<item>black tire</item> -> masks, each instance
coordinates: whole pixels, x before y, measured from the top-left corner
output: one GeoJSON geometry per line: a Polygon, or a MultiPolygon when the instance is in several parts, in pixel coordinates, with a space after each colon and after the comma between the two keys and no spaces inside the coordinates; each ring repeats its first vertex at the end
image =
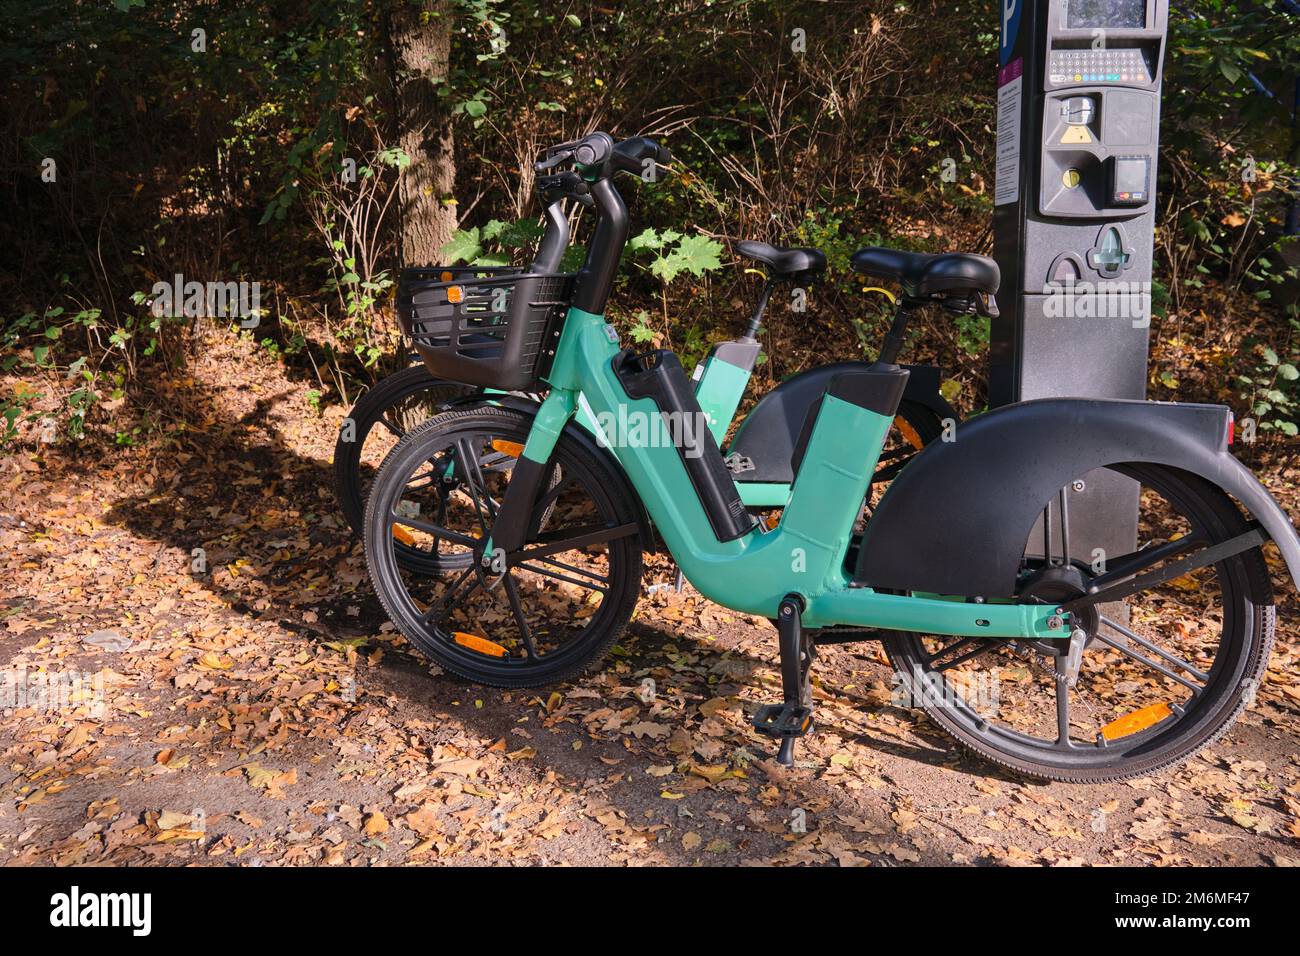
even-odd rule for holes
{"type": "MultiPolygon", "coordinates": [[[[1029,668],[1010,685],[1017,701],[1046,697],[1046,685],[1066,686],[1065,716],[1056,710],[1056,743],[1026,731],[999,701],[994,716],[969,704],[970,687],[989,660],[1006,660],[1015,642],[1000,642],[1002,646],[975,645],[976,657],[968,662],[955,655],[968,653],[954,638],[925,638],[915,633],[895,633],[883,641],[906,701],[920,705],[935,725],[970,751],[1002,767],[1034,778],[1076,783],[1112,782],[1150,774],[1188,759],[1220,738],[1250,701],[1263,679],[1274,638],[1275,614],[1267,567],[1258,547],[1191,574],[1155,589],[1132,596],[1124,612],[1131,615],[1122,626],[1099,614],[1098,637],[1088,642],[1078,686],[1098,689],[1096,712],[1071,714],[1070,686],[1059,678],[1059,656],[1049,675],[1029,668]],[[1163,703],[1188,691],[1166,673],[1132,681],[1134,653],[1141,653],[1193,685],[1186,700],[1163,703]],[[1184,664],[1211,658],[1213,663],[1192,668],[1177,666],[1133,638],[1138,636],[1168,653],[1168,644],[1176,640],[1174,656],[1184,664]],[[1172,635],[1152,636],[1150,621],[1160,621],[1172,606],[1180,617],[1172,635]],[[1075,727],[1087,729],[1109,717],[1093,739],[1074,740],[1075,727]],[[1155,697],[1156,703],[1131,711],[1131,704],[1155,697]],[[1198,606],[1186,613],[1179,610],[1192,600],[1198,606]],[[1126,631],[1122,650],[1112,642],[1126,631]],[[951,651],[934,649],[943,640],[951,651]],[[1150,614],[1140,602],[1149,597],[1150,614]]],[[[1142,483],[1143,509],[1179,516],[1169,524],[1193,529],[1167,535],[1170,545],[1200,528],[1209,544],[1222,542],[1248,530],[1243,515],[1223,491],[1196,476],[1163,465],[1116,465],[1111,468],[1142,483]]],[[[1020,647],[1015,660],[1035,664],[1020,647]]],[[[1046,661],[1048,652],[1032,647],[1027,649],[1046,661]]],[[[1144,519],[1143,530],[1159,523],[1144,519]]],[[[1040,714],[1038,726],[1051,728],[1040,714]]]]}
{"type": "Polygon", "coordinates": [[[911,400],[903,400],[900,404],[896,418],[900,417],[916,430],[921,439],[923,445],[927,445],[932,441],[940,437],[943,430],[943,421],[937,413],[928,406],[911,400]]]}
{"type": "Polygon", "coordinates": [[[900,404],[895,417],[895,424],[888,437],[872,480],[873,486],[892,480],[921,449],[939,438],[943,432],[943,421],[937,413],[928,406],[914,401],[904,400],[900,404]]]}
{"type": "MultiPolygon", "coordinates": [[[[419,422],[409,419],[430,417],[447,403],[476,393],[472,387],[435,378],[422,363],[405,368],[384,378],[365,393],[352,408],[336,441],[333,464],[333,483],[336,500],[351,529],[360,540],[364,535],[365,502],[373,477],[374,465],[383,457],[365,446],[377,429],[395,442],[419,422]],[[345,440],[349,435],[348,421],[351,421],[351,441],[345,440]]],[[[430,574],[453,569],[435,556],[424,556],[398,541],[399,553],[404,561],[430,574]]],[[[377,432],[371,441],[372,447],[380,436],[377,432]]]]}
{"type": "MultiPolygon", "coordinates": [[[[480,453],[501,443],[524,444],[533,418],[520,410],[478,404],[446,411],[406,434],[381,465],[367,504],[365,549],[372,584],[391,620],[416,648],[444,669],[476,683],[511,688],[538,686],[573,679],[603,657],[630,621],[639,595],[642,564],[640,530],[595,545],[572,549],[507,570],[497,585],[479,560],[496,502],[500,502],[517,458],[505,454],[479,459],[480,453]],[[440,537],[470,552],[464,571],[439,578],[422,577],[402,567],[391,530],[396,523],[422,531],[400,507],[453,471],[472,477],[457,485],[459,496],[470,500],[473,508],[458,503],[464,523],[452,529],[451,509],[439,498],[440,511],[427,527],[454,531],[440,537]],[[553,610],[558,595],[586,588],[575,609],[553,610]],[[456,621],[472,622],[484,644],[466,644],[476,634],[456,629],[456,621]],[[426,603],[412,594],[442,588],[426,603]],[[601,595],[595,611],[589,611],[594,595],[601,595]],[[535,602],[525,609],[524,596],[535,602]]],[[[559,439],[550,464],[564,479],[547,481],[534,518],[534,535],[542,531],[552,540],[563,540],[565,528],[639,526],[635,499],[626,478],[608,453],[568,432],[559,439]]],[[[436,548],[440,536],[427,533],[436,548]]]]}

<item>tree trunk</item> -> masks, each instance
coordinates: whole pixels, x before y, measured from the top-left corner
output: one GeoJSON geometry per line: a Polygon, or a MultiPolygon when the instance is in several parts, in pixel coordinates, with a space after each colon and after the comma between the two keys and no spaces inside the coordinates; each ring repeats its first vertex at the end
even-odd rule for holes
{"type": "Polygon", "coordinates": [[[455,172],[450,106],[446,98],[438,96],[438,86],[447,82],[452,19],[448,0],[397,0],[393,8],[390,27],[394,68],[394,83],[400,146],[411,160],[399,178],[399,215],[401,223],[401,259],[404,266],[439,265],[441,247],[449,241],[457,224],[453,195],[455,172]]]}

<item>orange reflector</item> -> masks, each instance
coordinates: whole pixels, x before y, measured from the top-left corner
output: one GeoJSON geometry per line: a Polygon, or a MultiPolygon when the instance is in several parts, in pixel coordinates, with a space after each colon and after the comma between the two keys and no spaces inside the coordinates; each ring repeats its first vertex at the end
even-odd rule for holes
{"type": "Polygon", "coordinates": [[[399,525],[394,525],[392,529],[392,535],[395,540],[403,544],[410,546],[414,546],[416,542],[414,536],[405,528],[399,525]]]}
{"type": "Polygon", "coordinates": [[[519,443],[503,440],[494,440],[490,443],[494,450],[510,456],[517,457],[521,456],[524,449],[524,445],[519,443]]]}
{"type": "Polygon", "coordinates": [[[508,653],[505,647],[487,639],[471,634],[463,632],[454,632],[453,636],[455,643],[482,654],[498,657],[505,657],[508,653]]]}
{"type": "Polygon", "coordinates": [[[447,298],[449,303],[456,304],[462,302],[463,296],[463,289],[459,286],[449,286],[447,290],[447,298]]]}
{"type": "Polygon", "coordinates": [[[441,274],[441,281],[446,282],[452,281],[453,277],[453,273],[449,271],[443,271],[441,274]]]}
{"type": "Polygon", "coordinates": [[[917,431],[907,422],[900,415],[894,419],[894,425],[897,427],[904,438],[911,446],[919,450],[923,447],[923,443],[917,431]]]}
{"type": "Polygon", "coordinates": [[[774,512],[763,516],[762,520],[765,530],[770,531],[777,527],[781,519],[781,512],[774,512]]]}
{"type": "Polygon", "coordinates": [[[1132,712],[1113,721],[1101,728],[1101,734],[1107,740],[1115,740],[1145,730],[1171,715],[1172,710],[1168,703],[1161,702],[1132,712]]]}

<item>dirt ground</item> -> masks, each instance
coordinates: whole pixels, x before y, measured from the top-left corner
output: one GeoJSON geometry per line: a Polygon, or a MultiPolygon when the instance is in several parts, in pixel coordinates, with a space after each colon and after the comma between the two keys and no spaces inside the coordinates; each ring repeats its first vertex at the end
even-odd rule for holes
{"type": "MultiPolygon", "coordinates": [[[[22,676],[27,697],[0,701],[0,860],[5,864],[575,864],[1082,865],[1111,864],[1294,865],[1300,862],[1300,648],[1294,592],[1283,591],[1278,646],[1254,707],[1222,742],[1177,771],[1120,785],[1085,787],[1019,781],[957,751],[919,712],[894,704],[890,671],[875,644],[828,648],[817,664],[819,733],[801,744],[794,772],[771,763],[773,747],[748,727],[753,706],[779,697],[772,626],[667,588],[643,597],[631,628],[600,673],[540,692],[505,692],[463,685],[415,656],[385,620],[368,586],[363,557],[334,509],[328,467],[341,410],[319,415],[306,403],[306,388],[246,343],[226,342],[170,388],[168,434],[146,447],[99,453],[56,445],[0,459],[0,672],[22,676]],[[655,681],[654,700],[640,699],[645,677],[655,681]]],[[[1263,479],[1297,513],[1297,462],[1270,458],[1263,479]]]]}

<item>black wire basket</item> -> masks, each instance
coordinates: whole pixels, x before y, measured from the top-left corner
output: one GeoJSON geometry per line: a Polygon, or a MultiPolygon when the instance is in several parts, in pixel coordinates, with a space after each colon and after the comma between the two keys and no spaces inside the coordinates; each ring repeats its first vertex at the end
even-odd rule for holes
{"type": "Polygon", "coordinates": [[[549,369],[573,292],[575,274],[531,274],[518,267],[461,266],[403,269],[396,298],[399,323],[430,372],[436,377],[466,384],[511,391],[532,391],[549,369]]]}

